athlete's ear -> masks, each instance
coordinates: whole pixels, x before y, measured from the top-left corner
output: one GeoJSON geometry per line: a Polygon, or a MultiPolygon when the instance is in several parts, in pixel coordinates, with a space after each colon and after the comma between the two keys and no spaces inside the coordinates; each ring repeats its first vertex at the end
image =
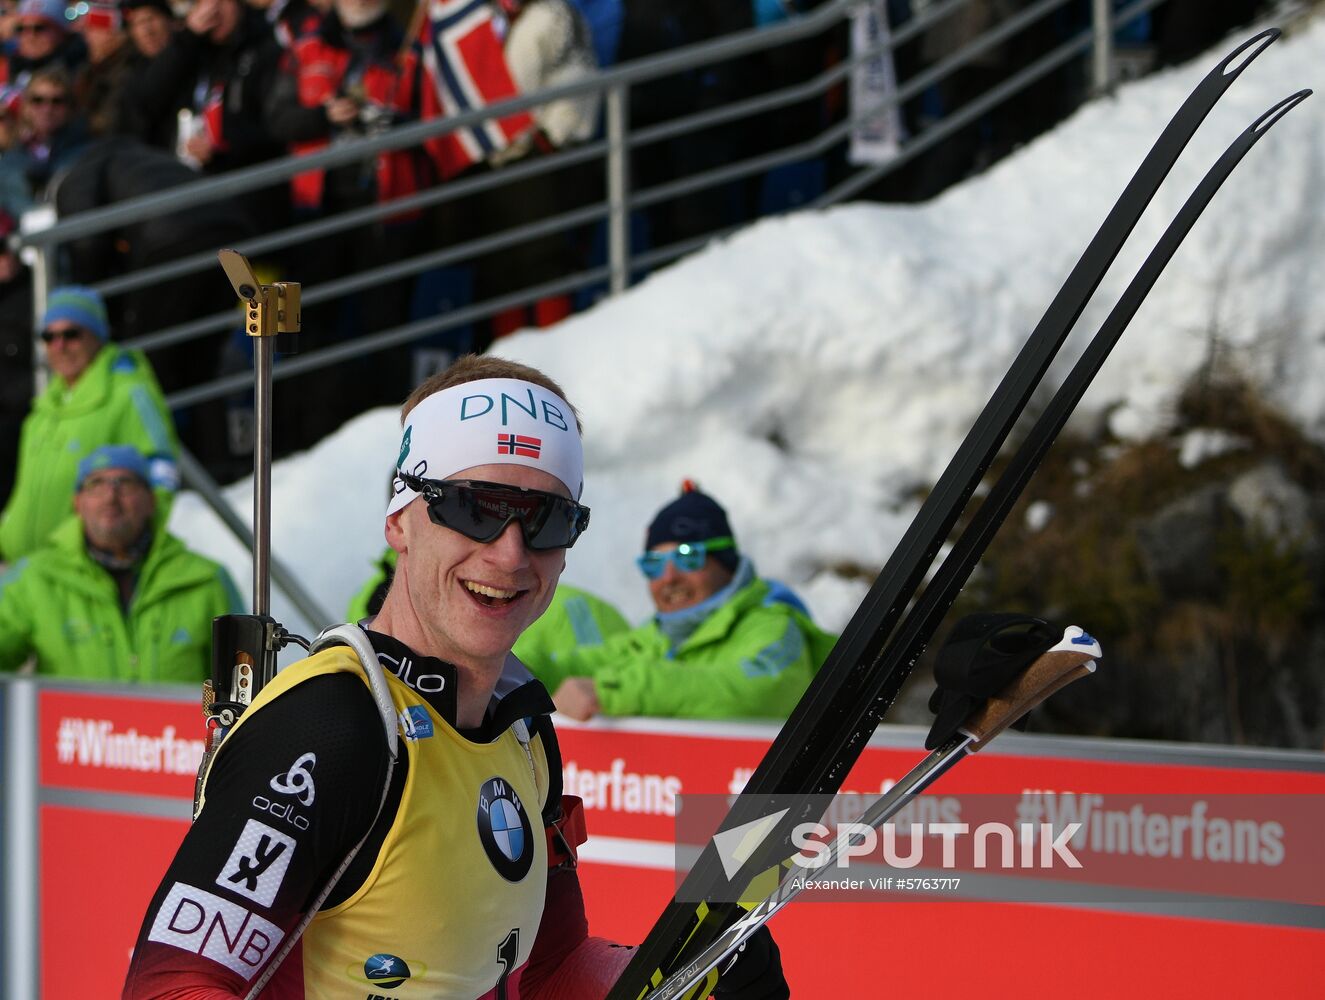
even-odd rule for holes
{"type": "Polygon", "coordinates": [[[407,550],[406,533],[404,523],[404,518],[408,506],[386,516],[384,534],[388,545],[399,554],[404,554],[407,550]]]}

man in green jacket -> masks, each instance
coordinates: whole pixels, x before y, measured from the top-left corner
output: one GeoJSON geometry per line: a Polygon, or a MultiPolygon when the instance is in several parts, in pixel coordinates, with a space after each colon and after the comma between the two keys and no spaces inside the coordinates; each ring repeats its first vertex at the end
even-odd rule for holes
{"type": "Polygon", "coordinates": [[[751,561],[740,553],[723,507],[688,483],[684,492],[658,514],[648,529],[644,554],[637,558],[658,613],[641,627],[608,638],[603,644],[556,655],[539,679],[556,692],[553,700],[561,713],[583,721],[596,715],[644,715],[695,718],[781,718],[790,713],[830,650],[835,638],[817,627],[785,587],[757,577],[751,561]]]}
{"type": "Polygon", "coordinates": [[[600,645],[610,636],[626,632],[630,625],[615,607],[591,593],[564,583],[559,583],[547,611],[525,630],[515,644],[512,651],[536,677],[550,672],[557,656],[576,650],[600,645]]]}
{"type": "Polygon", "coordinates": [[[0,579],[0,669],[13,670],[35,653],[37,673],[73,678],[155,682],[199,682],[209,674],[212,617],[242,610],[233,582],[221,565],[187,550],[181,541],[156,526],[148,460],[130,446],[109,445],[96,450],[79,464],[73,504],[76,516],[60,526],[47,547],[17,561],[0,579]]]}
{"type": "Polygon", "coordinates": [[[36,398],[21,430],[17,471],[13,491],[0,519],[0,561],[12,561],[45,545],[61,522],[69,518],[68,499],[74,489],[79,462],[104,444],[129,444],[147,456],[162,523],[179,480],[176,467],[179,449],[173,424],[154,374],[142,352],[108,344],[109,326],[104,304],[97,292],[78,286],[66,286],[50,293],[41,333],[52,377],[44,392],[36,398]]]}

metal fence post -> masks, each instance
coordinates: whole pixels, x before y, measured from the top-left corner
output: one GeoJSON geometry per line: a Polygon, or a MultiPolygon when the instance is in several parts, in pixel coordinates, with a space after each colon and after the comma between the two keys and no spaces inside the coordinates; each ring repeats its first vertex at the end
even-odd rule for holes
{"type": "Polygon", "coordinates": [[[0,721],[0,737],[3,741],[3,774],[0,779],[4,789],[4,938],[0,952],[6,966],[0,995],[15,1000],[32,1000],[38,996],[40,942],[39,917],[38,759],[37,684],[33,678],[21,677],[6,682],[3,694],[3,717],[0,721]]]}
{"type": "Polygon", "coordinates": [[[1113,86],[1113,37],[1112,0],[1092,0],[1092,75],[1093,93],[1100,94],[1108,92],[1113,86]]]}
{"type": "Polygon", "coordinates": [[[607,193],[609,206],[608,229],[608,257],[610,268],[610,294],[615,296],[625,291],[629,283],[630,263],[629,213],[628,196],[629,181],[628,114],[628,84],[623,83],[612,86],[607,93],[605,116],[608,143],[607,162],[607,193]]]}
{"type": "MultiPolygon", "coordinates": [[[[23,246],[19,254],[20,258],[29,268],[31,277],[32,299],[33,378],[34,398],[43,392],[50,376],[44,362],[44,350],[39,338],[42,319],[46,310],[47,299],[55,277],[59,251],[59,244],[46,246],[23,246]]],[[[49,228],[57,222],[54,207],[43,205],[26,211],[20,220],[20,232],[24,235],[49,228]]]]}

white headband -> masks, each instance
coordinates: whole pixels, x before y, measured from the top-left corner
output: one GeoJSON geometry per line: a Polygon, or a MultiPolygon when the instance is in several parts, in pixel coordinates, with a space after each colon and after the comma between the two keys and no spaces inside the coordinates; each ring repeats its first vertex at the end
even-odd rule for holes
{"type": "MultiPolygon", "coordinates": [[[[419,478],[443,481],[466,469],[489,464],[514,464],[540,469],[559,479],[577,501],[583,486],[583,448],[572,409],[561,397],[541,386],[518,379],[485,379],[457,385],[424,398],[407,416],[396,468],[419,478]]],[[[393,480],[393,493],[386,514],[396,513],[419,495],[397,476],[393,480]]]]}

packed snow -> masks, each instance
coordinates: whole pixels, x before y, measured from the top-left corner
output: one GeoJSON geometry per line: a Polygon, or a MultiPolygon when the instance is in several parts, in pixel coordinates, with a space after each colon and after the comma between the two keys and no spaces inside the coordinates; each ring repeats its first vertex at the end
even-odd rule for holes
{"type": "MultiPolygon", "coordinates": [[[[761,572],[792,584],[825,627],[841,629],[868,588],[859,575],[878,571],[1020,347],[1155,137],[1197,82],[1236,40],[1191,64],[1123,87],[984,173],[925,205],[855,204],[762,221],[659,272],[628,292],[545,332],[524,332],[500,342],[496,352],[546,370],[564,386],[586,425],[586,502],[593,510],[591,529],[569,554],[564,579],[613,601],[634,622],[652,609],[634,563],[648,520],[688,476],[727,507],[741,546],[761,572]]],[[[1238,362],[1268,396],[1318,438],[1325,437],[1325,283],[1319,276],[1325,221],[1325,98],[1317,96],[1290,113],[1251,151],[1190,235],[1077,410],[1083,430],[1104,426],[1126,440],[1164,430],[1177,392],[1217,347],[1238,362]]],[[[397,412],[377,409],[354,420],[309,451],[276,464],[272,473],[274,555],[291,569],[335,621],[381,551],[386,485],[400,436],[397,412]]],[[[1047,380],[1056,384],[1210,163],[1241,130],[1289,93],[1325,83],[1325,18],[1265,50],[1232,87],[1190,145],[1077,326],[1047,380]]],[[[195,549],[223,561],[247,595],[251,578],[250,558],[195,494],[185,493],[175,505],[170,526],[195,549]]],[[[273,613],[297,632],[325,624],[307,620],[274,588],[273,613]]],[[[249,515],[251,481],[224,491],[241,515],[249,515]]]]}

